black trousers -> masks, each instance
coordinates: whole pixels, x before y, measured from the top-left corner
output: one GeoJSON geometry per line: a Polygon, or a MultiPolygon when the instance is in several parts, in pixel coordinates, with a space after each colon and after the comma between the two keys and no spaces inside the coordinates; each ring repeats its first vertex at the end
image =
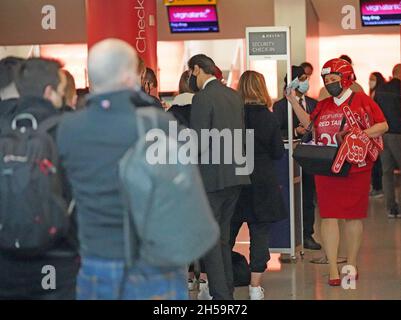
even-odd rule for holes
{"type": "Polygon", "coordinates": [[[199,266],[197,266],[199,270],[195,270],[195,264],[198,262],[195,262],[191,263],[188,269],[188,272],[199,272],[200,270],[200,273],[206,273],[204,264],[202,260],[199,261],[199,266]]]}
{"type": "Polygon", "coordinates": [[[378,191],[382,190],[383,189],[382,180],[382,176],[383,174],[381,161],[379,157],[375,163],[372,170],[371,181],[373,182],[371,182],[373,190],[378,191]]]}
{"type": "Polygon", "coordinates": [[[307,174],[303,171],[302,178],[302,184],[303,190],[302,194],[303,204],[303,234],[304,238],[311,237],[314,233],[315,212],[314,195],[315,191],[315,187],[314,176],[307,174]]]}
{"type": "MultiPolygon", "coordinates": [[[[263,273],[267,268],[267,263],[270,259],[269,244],[269,233],[270,223],[266,222],[248,222],[247,224],[249,229],[250,241],[250,266],[251,272],[259,273],[263,273]]],[[[231,248],[234,247],[236,238],[238,234],[243,223],[244,222],[240,220],[236,220],[234,217],[231,224],[231,248]]]]}
{"type": "Polygon", "coordinates": [[[208,278],[210,295],[217,300],[233,300],[234,287],[233,278],[230,239],[230,229],[231,221],[241,189],[241,186],[234,186],[215,192],[208,193],[208,198],[215,217],[220,227],[220,240],[205,256],[202,260],[203,261],[208,278]]]}

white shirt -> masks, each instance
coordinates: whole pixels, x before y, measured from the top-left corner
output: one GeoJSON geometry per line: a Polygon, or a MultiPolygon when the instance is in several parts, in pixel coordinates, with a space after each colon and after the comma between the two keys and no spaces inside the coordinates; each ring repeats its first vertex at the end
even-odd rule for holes
{"type": "Polygon", "coordinates": [[[177,95],[172,102],[171,105],[176,105],[181,106],[188,105],[192,104],[192,100],[194,95],[193,93],[183,93],[178,95],[177,95]]]}
{"type": "Polygon", "coordinates": [[[214,76],[211,77],[207,80],[205,82],[202,88],[203,89],[205,89],[206,85],[210,82],[214,80],[216,80],[218,79],[214,76]]]}
{"type": "Polygon", "coordinates": [[[353,91],[349,88],[348,88],[341,98],[334,97],[334,101],[337,106],[339,106],[343,103],[351,96],[352,92],[353,91]]]}

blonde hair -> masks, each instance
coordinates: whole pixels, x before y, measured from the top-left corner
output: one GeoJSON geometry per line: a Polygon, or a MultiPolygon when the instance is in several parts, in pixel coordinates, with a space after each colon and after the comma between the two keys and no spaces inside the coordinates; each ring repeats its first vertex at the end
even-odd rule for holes
{"type": "Polygon", "coordinates": [[[272,105],[272,100],[268,92],[264,76],[262,74],[255,71],[245,71],[240,77],[237,90],[246,103],[253,102],[264,104],[270,109],[272,105]]]}
{"type": "Polygon", "coordinates": [[[190,75],[189,70],[187,70],[182,73],[182,74],[179,81],[179,94],[186,93],[193,93],[193,92],[190,88],[188,82],[190,75]]]}
{"type": "Polygon", "coordinates": [[[65,69],[61,70],[63,71],[66,77],[65,97],[68,101],[69,102],[71,102],[77,94],[76,93],[76,86],[74,78],[70,72],[65,69]]]}

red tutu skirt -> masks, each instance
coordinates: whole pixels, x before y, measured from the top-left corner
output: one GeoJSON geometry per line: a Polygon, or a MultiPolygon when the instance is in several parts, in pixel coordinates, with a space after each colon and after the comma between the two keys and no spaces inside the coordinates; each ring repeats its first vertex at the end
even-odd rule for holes
{"type": "Polygon", "coordinates": [[[368,210],[371,174],[371,170],[367,170],[360,172],[352,172],[346,177],[315,176],[317,199],[321,218],[352,219],[359,219],[366,218],[368,210]]]}

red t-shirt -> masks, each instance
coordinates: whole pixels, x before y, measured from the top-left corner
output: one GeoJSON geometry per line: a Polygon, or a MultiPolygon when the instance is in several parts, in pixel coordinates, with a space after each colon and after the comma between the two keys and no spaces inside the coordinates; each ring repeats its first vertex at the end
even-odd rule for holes
{"type": "MultiPolygon", "coordinates": [[[[315,109],[310,115],[310,119],[314,120],[315,136],[315,141],[317,144],[337,146],[337,142],[335,136],[340,130],[341,123],[344,116],[342,108],[343,106],[348,104],[350,98],[349,98],[339,106],[336,105],[332,96],[319,102],[318,103],[315,109]]],[[[356,92],[354,95],[350,108],[358,122],[359,125],[362,130],[372,126],[377,123],[385,122],[386,120],[379,106],[367,95],[361,92],[356,92]]],[[[372,164],[370,160],[366,159],[366,164],[360,166],[356,165],[352,166],[351,172],[357,172],[366,170],[371,168],[372,164]]],[[[343,130],[348,130],[350,128],[347,122],[346,123],[343,130]]]]}

